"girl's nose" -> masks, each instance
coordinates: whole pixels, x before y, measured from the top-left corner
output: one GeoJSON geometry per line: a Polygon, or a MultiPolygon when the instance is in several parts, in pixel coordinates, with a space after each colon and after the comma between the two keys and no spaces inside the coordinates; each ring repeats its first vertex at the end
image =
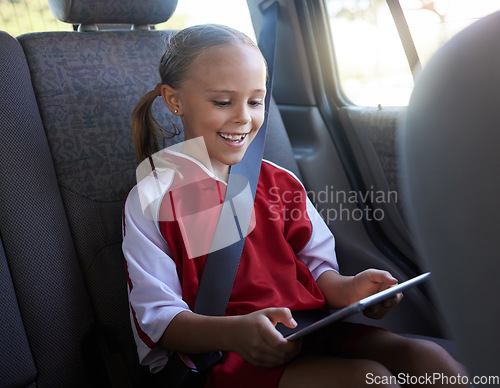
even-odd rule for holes
{"type": "Polygon", "coordinates": [[[237,110],[237,111],[235,115],[236,122],[244,124],[248,123],[251,119],[248,104],[245,103],[240,106],[237,110]]]}

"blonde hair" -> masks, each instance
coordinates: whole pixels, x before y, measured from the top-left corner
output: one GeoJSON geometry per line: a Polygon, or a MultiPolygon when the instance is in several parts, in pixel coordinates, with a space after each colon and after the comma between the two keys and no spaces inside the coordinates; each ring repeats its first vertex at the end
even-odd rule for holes
{"type": "MultiPolygon", "coordinates": [[[[253,40],[243,33],[227,26],[215,24],[205,24],[191,27],[182,30],[173,35],[168,41],[160,62],[159,71],[162,83],[175,89],[179,88],[187,77],[192,63],[200,54],[212,48],[229,45],[248,45],[259,49],[253,40]]],[[[152,104],[159,95],[157,87],[155,89],[145,94],[138,103],[133,113],[131,128],[138,163],[159,151],[158,139],[169,139],[181,133],[172,121],[173,131],[169,131],[161,127],[152,114],[152,104]]]]}

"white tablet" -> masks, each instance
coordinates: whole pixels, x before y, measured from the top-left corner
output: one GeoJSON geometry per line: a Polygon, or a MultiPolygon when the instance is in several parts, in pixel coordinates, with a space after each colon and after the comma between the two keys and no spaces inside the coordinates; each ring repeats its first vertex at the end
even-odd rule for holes
{"type": "Polygon", "coordinates": [[[295,328],[296,331],[284,337],[290,341],[295,341],[300,339],[307,335],[312,333],[328,325],[352,315],[361,312],[369,307],[382,302],[403,291],[422,282],[430,276],[430,272],[428,272],[411,279],[365,298],[357,302],[339,310],[302,328],[300,327],[295,328]]]}

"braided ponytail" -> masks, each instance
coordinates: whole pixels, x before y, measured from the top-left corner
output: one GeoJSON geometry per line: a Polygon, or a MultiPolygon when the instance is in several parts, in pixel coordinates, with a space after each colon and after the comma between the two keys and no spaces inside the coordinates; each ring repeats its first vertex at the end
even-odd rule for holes
{"type": "Polygon", "coordinates": [[[152,106],[157,97],[161,95],[161,84],[158,84],[155,89],[145,94],[138,103],[134,110],[131,125],[131,131],[134,143],[138,163],[149,157],[159,151],[158,138],[169,139],[181,133],[172,121],[174,131],[170,132],[162,128],[158,122],[154,117],[152,113],[152,106]]]}

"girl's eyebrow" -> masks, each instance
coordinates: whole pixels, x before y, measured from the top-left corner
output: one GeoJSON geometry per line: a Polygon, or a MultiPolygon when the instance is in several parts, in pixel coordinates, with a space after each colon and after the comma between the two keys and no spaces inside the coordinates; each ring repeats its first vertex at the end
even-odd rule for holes
{"type": "MultiPolygon", "coordinates": [[[[216,89],[208,88],[207,87],[206,92],[215,93],[230,93],[232,94],[237,93],[236,91],[223,89],[216,89]]],[[[255,93],[258,93],[265,92],[265,89],[256,89],[251,92],[255,93]]]]}

